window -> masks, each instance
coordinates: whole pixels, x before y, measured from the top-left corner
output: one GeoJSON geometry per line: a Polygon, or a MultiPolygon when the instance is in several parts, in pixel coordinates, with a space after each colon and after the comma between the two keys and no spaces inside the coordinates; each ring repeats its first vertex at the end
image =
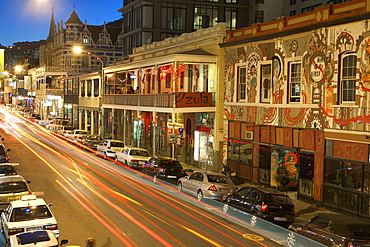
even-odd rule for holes
{"type": "Polygon", "coordinates": [[[256,11],[255,14],[255,23],[263,23],[264,17],[264,11],[256,11]]]}
{"type": "Polygon", "coordinates": [[[310,11],[311,11],[320,6],[322,6],[322,4],[320,3],[318,4],[307,7],[301,9],[303,10],[300,12],[304,13],[310,11]]]}
{"type": "Polygon", "coordinates": [[[196,30],[198,29],[211,27],[216,25],[218,21],[218,7],[212,6],[207,6],[195,5],[194,10],[194,29],[196,30]]]}
{"type": "Polygon", "coordinates": [[[166,3],[162,3],[162,16],[161,14],[162,22],[161,20],[162,29],[179,30],[185,30],[186,16],[186,5],[180,4],[166,3]]]}
{"type": "Polygon", "coordinates": [[[238,74],[238,87],[239,85],[238,91],[238,95],[239,101],[242,100],[246,100],[247,81],[247,78],[246,67],[239,67],[238,74]]]}
{"type": "Polygon", "coordinates": [[[166,73],[165,78],[165,86],[166,88],[170,88],[171,86],[171,73],[166,73]]]}
{"type": "Polygon", "coordinates": [[[264,2],[264,0],[255,0],[255,4],[263,4],[264,2]]]}
{"type": "Polygon", "coordinates": [[[292,16],[296,15],[296,10],[292,10],[294,11],[290,11],[290,16],[292,16]]]}
{"type": "Polygon", "coordinates": [[[238,3],[237,0],[225,0],[225,3],[233,3],[237,4],[238,3]]]}
{"type": "Polygon", "coordinates": [[[227,30],[232,30],[236,29],[237,10],[236,8],[225,8],[225,16],[226,26],[227,30]]]}
{"type": "Polygon", "coordinates": [[[341,69],[340,88],[341,92],[340,93],[341,98],[340,101],[341,103],[346,102],[354,102],[355,100],[356,86],[356,62],[357,58],[355,54],[353,53],[346,53],[342,55],[341,65],[342,63],[341,69]]]}
{"type": "Polygon", "coordinates": [[[290,0],[290,5],[295,5],[296,4],[296,0],[290,0]]]}
{"type": "Polygon", "coordinates": [[[271,92],[272,72],[272,68],[271,64],[263,64],[265,65],[261,65],[260,87],[260,98],[261,102],[265,102],[269,103],[271,98],[271,92]]]}
{"type": "Polygon", "coordinates": [[[299,62],[291,62],[289,65],[289,69],[290,73],[289,78],[290,83],[289,86],[289,102],[300,102],[301,88],[301,63],[299,62]]]}

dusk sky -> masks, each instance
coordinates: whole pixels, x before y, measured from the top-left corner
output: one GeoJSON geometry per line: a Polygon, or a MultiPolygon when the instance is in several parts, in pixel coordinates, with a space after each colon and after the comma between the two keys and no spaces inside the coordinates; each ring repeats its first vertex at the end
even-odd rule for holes
{"type": "Polygon", "coordinates": [[[52,8],[54,8],[55,25],[61,21],[66,22],[74,9],[82,22],[86,20],[88,25],[101,25],[107,22],[117,20],[121,18],[121,12],[116,11],[123,7],[123,0],[0,0],[2,9],[0,17],[1,29],[0,40],[0,44],[7,46],[17,42],[30,41],[37,41],[47,38],[49,30],[52,8]]]}

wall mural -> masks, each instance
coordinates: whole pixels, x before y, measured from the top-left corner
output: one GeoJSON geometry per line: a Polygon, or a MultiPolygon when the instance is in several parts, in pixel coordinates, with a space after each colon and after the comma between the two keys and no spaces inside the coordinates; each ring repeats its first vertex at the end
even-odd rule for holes
{"type": "Polygon", "coordinates": [[[225,118],[244,121],[254,121],[258,124],[265,124],[319,129],[326,128],[341,128],[352,129],[361,124],[370,124],[370,29],[367,21],[350,27],[326,28],[321,28],[307,34],[293,38],[287,37],[278,38],[274,40],[275,44],[274,51],[268,51],[261,49],[267,43],[247,43],[242,46],[227,50],[225,58],[225,102],[232,102],[236,100],[237,84],[237,77],[236,64],[244,64],[247,68],[247,89],[246,103],[258,103],[258,93],[259,67],[261,61],[272,61],[272,81],[271,104],[285,104],[288,78],[286,65],[288,61],[295,57],[302,60],[302,87],[301,92],[303,104],[315,104],[318,108],[290,108],[262,107],[254,106],[252,110],[249,106],[227,106],[224,110],[225,118]],[[339,76],[338,68],[340,61],[340,55],[346,51],[357,52],[358,69],[359,73],[358,89],[356,93],[356,105],[352,107],[341,107],[337,101],[339,88],[338,84],[339,76]],[[268,53],[272,57],[265,57],[268,53]]]}

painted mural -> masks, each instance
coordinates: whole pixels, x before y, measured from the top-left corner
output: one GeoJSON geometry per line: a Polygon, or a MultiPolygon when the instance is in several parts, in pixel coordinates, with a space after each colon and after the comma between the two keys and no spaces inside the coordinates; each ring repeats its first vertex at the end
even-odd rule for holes
{"type": "Polygon", "coordinates": [[[356,23],[343,27],[321,28],[309,33],[304,33],[292,37],[288,36],[262,42],[247,43],[242,46],[228,49],[226,53],[225,94],[225,102],[245,102],[245,105],[231,106],[225,107],[224,112],[227,119],[246,121],[253,121],[258,124],[317,129],[330,128],[354,130],[358,130],[359,126],[365,130],[370,130],[366,127],[370,120],[370,29],[367,21],[360,23],[356,23]],[[357,68],[358,74],[356,82],[356,100],[352,104],[342,105],[340,101],[340,79],[342,75],[338,72],[341,56],[347,52],[353,52],[357,57],[357,68]],[[300,61],[302,65],[301,92],[299,108],[295,102],[293,107],[285,107],[288,103],[288,85],[289,77],[287,64],[291,61],[300,61]],[[260,65],[270,60],[272,67],[271,99],[269,103],[262,103],[259,107],[261,86],[260,79],[260,65]],[[247,66],[247,92],[246,99],[242,101],[238,100],[238,81],[237,70],[238,66],[247,66]],[[251,110],[249,104],[254,106],[251,110]]]}

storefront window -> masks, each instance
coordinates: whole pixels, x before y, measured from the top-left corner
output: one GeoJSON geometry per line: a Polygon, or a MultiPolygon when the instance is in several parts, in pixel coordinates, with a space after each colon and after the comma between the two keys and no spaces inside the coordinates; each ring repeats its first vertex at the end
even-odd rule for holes
{"type": "Polygon", "coordinates": [[[252,164],[252,146],[253,148],[252,143],[244,142],[240,142],[239,151],[240,155],[239,160],[244,163],[251,164],[252,164]]]}
{"type": "MultiPolygon", "coordinates": [[[[347,162],[331,160],[327,159],[325,169],[325,182],[334,184],[346,188],[351,189],[362,190],[363,186],[362,181],[362,165],[347,162]]],[[[366,171],[370,172],[370,167],[369,169],[366,171]]]]}

